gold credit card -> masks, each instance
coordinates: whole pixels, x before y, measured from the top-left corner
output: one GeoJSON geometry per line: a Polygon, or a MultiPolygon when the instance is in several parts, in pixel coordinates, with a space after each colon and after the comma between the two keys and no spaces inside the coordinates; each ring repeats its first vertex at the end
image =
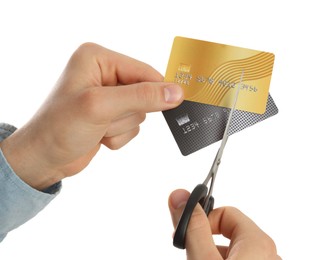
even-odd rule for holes
{"type": "Polygon", "coordinates": [[[170,56],[165,77],[165,81],[170,82],[175,82],[181,85],[184,89],[186,100],[223,107],[231,108],[233,103],[238,85],[240,88],[236,109],[259,114],[263,114],[266,110],[269,89],[274,61],[274,55],[271,53],[227,45],[204,41],[181,37],[175,37],[170,56]]]}

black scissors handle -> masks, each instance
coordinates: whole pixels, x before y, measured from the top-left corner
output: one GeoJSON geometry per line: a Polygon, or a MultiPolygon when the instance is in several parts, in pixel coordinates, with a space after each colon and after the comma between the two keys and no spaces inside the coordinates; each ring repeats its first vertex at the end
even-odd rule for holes
{"type": "Polygon", "coordinates": [[[190,220],[194,209],[198,202],[199,202],[208,216],[209,213],[213,208],[214,203],[214,199],[211,195],[209,198],[209,204],[208,202],[206,208],[204,208],[204,202],[207,195],[208,190],[207,186],[203,184],[200,184],[195,187],[190,196],[188,200],[177,227],[173,240],[173,245],[178,248],[183,249],[185,249],[185,242],[186,234],[188,226],[190,220]]]}

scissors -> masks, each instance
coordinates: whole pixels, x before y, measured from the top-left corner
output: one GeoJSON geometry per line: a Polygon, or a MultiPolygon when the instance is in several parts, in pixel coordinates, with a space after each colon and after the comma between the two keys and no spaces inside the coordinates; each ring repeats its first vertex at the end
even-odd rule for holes
{"type": "Polygon", "coordinates": [[[206,178],[202,184],[198,184],[194,189],[191,194],[187,202],[184,210],[177,226],[173,240],[173,245],[178,248],[185,249],[185,243],[186,233],[188,226],[190,220],[194,209],[199,202],[207,215],[208,215],[213,208],[214,204],[214,198],[212,195],[213,187],[217,172],[220,164],[224,149],[226,145],[228,138],[228,134],[232,119],[233,114],[235,110],[243,75],[244,72],[242,71],[240,82],[238,86],[236,94],[234,98],[233,105],[229,115],[228,119],[223,136],[220,147],[215,157],[214,161],[208,174],[206,178]],[[208,189],[208,184],[210,180],[209,192],[208,189]]]}

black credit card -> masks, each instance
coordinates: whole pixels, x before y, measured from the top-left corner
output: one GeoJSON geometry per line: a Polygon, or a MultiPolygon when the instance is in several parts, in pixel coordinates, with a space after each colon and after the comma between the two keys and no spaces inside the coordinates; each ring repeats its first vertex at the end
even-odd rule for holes
{"type": "MultiPolygon", "coordinates": [[[[162,112],[170,129],[182,154],[186,156],[222,139],[229,115],[231,109],[185,100],[179,107],[162,112]]],[[[237,110],[234,111],[232,121],[229,130],[229,135],[233,134],[268,118],[278,113],[278,109],[269,93],[265,114],[259,114],[237,110]]]]}

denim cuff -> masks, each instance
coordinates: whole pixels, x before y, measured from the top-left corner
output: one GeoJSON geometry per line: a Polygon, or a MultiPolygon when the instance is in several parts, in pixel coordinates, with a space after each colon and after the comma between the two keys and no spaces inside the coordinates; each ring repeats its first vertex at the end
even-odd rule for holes
{"type": "MultiPolygon", "coordinates": [[[[0,243],[8,232],[16,228],[34,217],[58,195],[61,189],[61,181],[55,184],[43,191],[38,191],[27,184],[17,176],[7,161],[0,148],[0,227],[0,243]]],[[[12,134],[17,128],[7,124],[0,123],[0,142],[12,134]]]]}

